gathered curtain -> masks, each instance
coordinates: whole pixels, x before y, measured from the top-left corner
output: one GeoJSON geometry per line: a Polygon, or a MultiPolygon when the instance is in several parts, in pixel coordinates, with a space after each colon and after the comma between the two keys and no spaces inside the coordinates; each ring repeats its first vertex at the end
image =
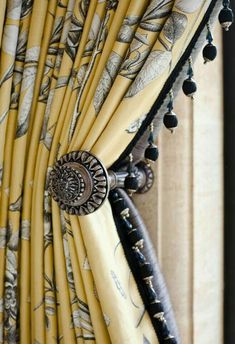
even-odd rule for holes
{"type": "Polygon", "coordinates": [[[95,343],[160,343],[141,297],[122,248],[108,199],[95,213],[85,216],[70,215],[60,209],[48,191],[49,174],[57,159],[69,152],[79,150],[90,151],[100,159],[106,168],[110,168],[134,138],[139,125],[146,117],[152,105],[192,39],[212,1],[208,0],[142,0],[33,0],[3,0],[1,4],[0,23],[0,162],[1,184],[0,231],[0,343],[83,343],[87,341],[95,343]]]}

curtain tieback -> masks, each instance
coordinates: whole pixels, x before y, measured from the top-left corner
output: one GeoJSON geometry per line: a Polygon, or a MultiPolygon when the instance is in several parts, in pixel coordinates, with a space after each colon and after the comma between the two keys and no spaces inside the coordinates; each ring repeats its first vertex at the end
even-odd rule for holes
{"type": "MultiPolygon", "coordinates": [[[[125,186],[125,181],[129,174],[125,166],[119,171],[106,170],[106,169],[100,160],[90,152],[79,150],[81,151],[74,151],[62,156],[56,163],[50,173],[49,182],[49,190],[54,200],[58,203],[59,207],[70,214],[80,215],[86,215],[92,213],[102,206],[109,194],[109,191],[118,187],[123,189],[125,186]]],[[[152,186],[154,178],[153,172],[150,166],[142,161],[134,167],[134,173],[137,179],[138,187],[136,192],[141,193],[147,192],[152,186]]]]}

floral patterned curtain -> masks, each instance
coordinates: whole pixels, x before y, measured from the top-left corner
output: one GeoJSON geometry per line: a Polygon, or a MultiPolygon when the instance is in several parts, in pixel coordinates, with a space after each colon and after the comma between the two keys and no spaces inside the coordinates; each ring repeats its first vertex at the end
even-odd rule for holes
{"type": "MultiPolygon", "coordinates": [[[[118,158],[135,136],[137,127],[145,118],[152,105],[193,37],[212,1],[208,0],[145,0],[141,1],[131,0],[2,0],[0,18],[0,170],[1,180],[0,235],[0,343],[85,343],[157,343],[162,341],[157,336],[139,293],[122,248],[108,199],[99,210],[88,216],[69,215],[60,209],[48,192],[48,176],[56,160],[68,152],[81,149],[93,152],[108,169],[118,158]]],[[[173,344],[173,336],[164,340],[173,344]]]]}

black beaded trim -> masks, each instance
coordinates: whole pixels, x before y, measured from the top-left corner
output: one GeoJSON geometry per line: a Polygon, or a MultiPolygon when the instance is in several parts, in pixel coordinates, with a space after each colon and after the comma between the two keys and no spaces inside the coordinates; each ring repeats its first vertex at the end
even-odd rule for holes
{"type": "Polygon", "coordinates": [[[164,101],[167,95],[170,91],[174,83],[182,70],[184,65],[189,58],[196,43],[200,35],[207,23],[214,8],[216,4],[219,0],[212,0],[202,20],[188,46],[165,83],[159,95],[153,104],[148,114],[142,124],[140,128],[132,140],[117,160],[112,167],[113,170],[118,170],[123,163],[123,162],[131,152],[133,148],[149,126],[155,117],[157,113],[164,101]]]}
{"type": "Polygon", "coordinates": [[[129,209],[126,203],[118,189],[116,189],[111,191],[109,196],[112,208],[114,218],[120,239],[128,262],[136,282],[139,291],[145,306],[148,312],[160,344],[170,343],[171,344],[177,344],[175,337],[170,332],[166,319],[165,319],[163,306],[157,295],[152,283],[153,275],[153,269],[150,262],[148,262],[142,251],[144,244],[144,239],[143,239],[140,231],[134,227],[129,218],[129,209]]]}

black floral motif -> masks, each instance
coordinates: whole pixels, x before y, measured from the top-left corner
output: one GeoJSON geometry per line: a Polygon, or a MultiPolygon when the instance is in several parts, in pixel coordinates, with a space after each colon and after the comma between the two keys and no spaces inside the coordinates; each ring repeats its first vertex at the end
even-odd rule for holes
{"type": "Polygon", "coordinates": [[[74,15],[72,17],[71,22],[71,26],[68,35],[65,50],[72,60],[74,60],[76,54],[77,48],[79,44],[81,35],[82,32],[85,19],[89,6],[89,2],[88,0],[84,0],[79,3],[79,10],[80,18],[79,18],[74,15]]]}
{"type": "Polygon", "coordinates": [[[129,88],[129,89],[126,94],[125,97],[132,97],[142,90],[153,80],[160,76],[169,65],[171,58],[171,53],[168,51],[163,51],[157,50],[151,52],[138,75],[137,76],[134,81],[129,88]]]}
{"type": "Polygon", "coordinates": [[[21,195],[14,201],[16,202],[11,203],[9,206],[9,210],[12,211],[20,211],[22,206],[22,195],[21,195]]]}
{"type": "Polygon", "coordinates": [[[187,18],[184,14],[176,12],[173,11],[165,24],[163,30],[163,32],[166,38],[171,45],[171,49],[175,43],[182,35],[186,27],[187,23],[187,18]]]}
{"type": "Polygon", "coordinates": [[[116,9],[118,5],[119,0],[108,0],[107,3],[106,8],[109,10],[116,9]]]}
{"type": "Polygon", "coordinates": [[[119,70],[122,60],[121,56],[114,52],[112,52],[107,62],[100,80],[95,93],[94,100],[94,106],[96,114],[98,114],[102,105],[104,102],[112,85],[119,70]]]}
{"type": "MultiPolygon", "coordinates": [[[[161,19],[168,16],[170,12],[172,7],[172,1],[168,0],[153,0],[147,8],[140,22],[139,27],[145,30],[147,34],[142,33],[137,30],[135,33],[124,62],[121,67],[120,74],[121,75],[133,81],[137,75],[140,71],[145,61],[151,50],[149,46],[148,36],[148,32],[160,32],[164,23],[165,22],[161,19]]],[[[127,37],[127,32],[124,36],[127,37]]],[[[130,32],[128,37],[131,37],[130,32]]]]}
{"type": "MultiPolygon", "coordinates": [[[[11,64],[5,71],[0,80],[0,87],[1,87],[3,83],[7,80],[12,77],[14,68],[14,64],[11,64]]],[[[1,122],[1,117],[3,116],[0,116],[0,124],[1,122]]]]}
{"type": "Polygon", "coordinates": [[[16,61],[21,61],[22,63],[25,59],[26,50],[28,35],[28,30],[25,30],[20,32],[17,44],[16,53],[16,61]]]}
{"type": "Polygon", "coordinates": [[[24,0],[22,1],[21,14],[21,18],[27,17],[26,16],[30,13],[31,13],[32,10],[33,0],[24,0]]]}
{"type": "Polygon", "coordinates": [[[143,16],[141,20],[140,27],[145,30],[155,32],[160,32],[162,28],[163,22],[157,22],[156,19],[160,19],[166,17],[170,12],[172,8],[172,5],[173,1],[171,0],[164,0],[158,1],[160,0],[153,0],[155,1],[151,1],[151,2],[143,16]]]}
{"type": "Polygon", "coordinates": [[[135,25],[139,23],[140,17],[138,16],[129,16],[125,17],[122,25],[120,29],[117,37],[117,41],[124,43],[129,43],[132,41],[135,31],[135,25]]]}
{"type": "Polygon", "coordinates": [[[72,60],[74,60],[76,52],[79,42],[79,38],[81,34],[83,26],[83,25],[80,20],[73,15],[71,22],[71,27],[68,36],[66,46],[66,51],[72,60]]]}
{"type": "Polygon", "coordinates": [[[23,77],[21,87],[21,92],[25,92],[21,105],[18,112],[17,124],[16,133],[16,139],[26,134],[28,129],[31,106],[33,97],[34,85],[36,76],[38,59],[39,57],[40,49],[38,46],[34,46],[34,47],[27,49],[25,61],[23,77]]]}
{"type": "Polygon", "coordinates": [[[7,331],[7,337],[6,339],[7,343],[14,344],[18,341],[18,325],[17,316],[18,312],[17,289],[17,272],[16,253],[8,249],[7,252],[6,262],[5,283],[4,306],[4,314],[5,312],[4,321],[4,326],[7,331]]]}
{"type": "Polygon", "coordinates": [[[55,21],[49,44],[48,50],[48,54],[51,55],[57,55],[58,49],[58,45],[60,41],[63,28],[64,24],[64,17],[61,16],[56,18],[55,21]]]}

